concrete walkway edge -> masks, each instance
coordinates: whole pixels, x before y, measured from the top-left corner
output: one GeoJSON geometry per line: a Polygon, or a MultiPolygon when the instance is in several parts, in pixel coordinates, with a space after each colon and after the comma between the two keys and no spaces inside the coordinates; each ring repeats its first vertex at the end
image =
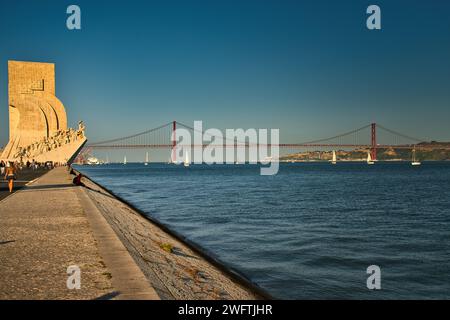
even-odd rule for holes
{"type": "Polygon", "coordinates": [[[80,187],[75,191],[85,212],[95,239],[96,239],[99,252],[112,276],[111,280],[114,288],[120,292],[116,299],[139,300],[159,300],[160,298],[143,273],[113,230],[94,203],[83,188],[80,187]]]}

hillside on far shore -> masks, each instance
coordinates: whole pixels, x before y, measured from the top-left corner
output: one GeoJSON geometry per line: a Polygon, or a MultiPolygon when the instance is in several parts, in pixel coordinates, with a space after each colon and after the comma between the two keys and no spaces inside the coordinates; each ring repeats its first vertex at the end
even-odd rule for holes
{"type": "MultiPolygon", "coordinates": [[[[450,160],[450,142],[434,142],[424,142],[416,145],[416,159],[419,161],[441,161],[450,160]]],[[[332,159],[332,150],[328,151],[307,151],[290,154],[280,157],[280,160],[285,161],[328,161],[332,159]]],[[[412,159],[412,150],[392,147],[393,148],[383,148],[377,149],[377,159],[383,161],[389,161],[400,160],[408,161],[412,159]]],[[[354,150],[336,150],[336,155],[338,160],[351,161],[366,160],[369,149],[356,149],[354,150]]]]}

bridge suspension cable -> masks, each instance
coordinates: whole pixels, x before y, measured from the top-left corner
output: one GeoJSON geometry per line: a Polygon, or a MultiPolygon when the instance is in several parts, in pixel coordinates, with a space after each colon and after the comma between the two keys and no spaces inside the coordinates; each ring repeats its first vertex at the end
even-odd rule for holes
{"type": "Polygon", "coordinates": [[[147,130],[139,133],[124,137],[118,138],[97,142],[90,144],[87,145],[90,147],[95,147],[100,145],[109,144],[134,138],[147,134],[151,133],[166,127],[170,126],[172,123],[173,122],[168,122],[170,123],[167,123],[158,127],[147,130]]]}
{"type": "MultiPolygon", "coordinates": [[[[207,131],[201,131],[184,124],[177,121],[177,125],[178,124],[185,128],[199,133],[208,135],[210,137],[219,137],[217,136],[216,136],[206,132],[207,131]]],[[[240,141],[236,139],[236,141],[233,139],[228,138],[223,136],[221,136],[222,140],[232,142],[233,144],[236,142],[238,144],[244,145],[248,145],[248,143],[244,141],[240,141]]]]}
{"type": "MultiPolygon", "coordinates": [[[[337,147],[341,146],[345,148],[354,147],[370,147],[373,149],[379,146],[397,146],[402,145],[396,141],[400,138],[407,140],[402,143],[404,146],[413,145],[427,140],[415,138],[377,124],[369,124],[354,130],[330,137],[298,143],[287,144],[280,143],[279,146],[289,148],[316,147],[337,147]],[[380,143],[380,138],[377,141],[374,130],[378,128],[392,136],[387,137],[383,137],[384,143],[380,143]],[[372,126],[372,132],[369,130],[372,126]],[[396,143],[392,143],[394,139],[396,143]],[[373,142],[376,141],[376,146],[373,142]]],[[[123,137],[96,142],[88,144],[86,147],[93,148],[169,148],[175,145],[172,140],[173,131],[177,124],[185,129],[204,134],[217,138],[218,136],[191,127],[183,123],[182,122],[169,122],[160,126],[131,135],[123,137]]],[[[224,142],[229,141],[233,145],[237,144],[243,146],[249,146],[249,143],[242,141],[236,141],[223,136],[219,136],[224,142]]]]}
{"type": "Polygon", "coordinates": [[[299,143],[299,145],[307,145],[311,144],[312,145],[319,144],[324,142],[341,138],[354,134],[369,128],[370,126],[371,128],[371,124],[359,128],[342,134],[340,134],[332,137],[316,140],[299,143]]]}
{"type": "Polygon", "coordinates": [[[418,143],[428,141],[425,139],[420,139],[409,136],[398,132],[387,128],[381,125],[377,124],[377,127],[396,136],[401,137],[405,139],[413,141],[418,143]]]}

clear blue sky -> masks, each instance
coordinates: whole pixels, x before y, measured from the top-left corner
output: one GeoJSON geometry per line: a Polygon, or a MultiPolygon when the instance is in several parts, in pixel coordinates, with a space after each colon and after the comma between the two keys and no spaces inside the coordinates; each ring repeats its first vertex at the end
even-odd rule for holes
{"type": "Polygon", "coordinates": [[[280,128],[283,142],[296,142],[328,136],[375,122],[411,135],[450,141],[449,121],[450,117],[450,1],[283,1],[255,0],[223,1],[57,1],[1,0],[0,10],[0,146],[7,142],[8,129],[7,98],[7,59],[56,63],[57,95],[66,106],[70,124],[74,127],[79,119],[85,120],[90,141],[127,135],[160,125],[175,119],[190,124],[195,120],[203,120],[207,127],[230,128],[280,128]],[[82,12],[82,31],[69,31],[66,27],[66,7],[71,4],[79,4],[82,12]],[[382,9],[382,31],[366,30],[366,7],[377,3],[382,9]]]}

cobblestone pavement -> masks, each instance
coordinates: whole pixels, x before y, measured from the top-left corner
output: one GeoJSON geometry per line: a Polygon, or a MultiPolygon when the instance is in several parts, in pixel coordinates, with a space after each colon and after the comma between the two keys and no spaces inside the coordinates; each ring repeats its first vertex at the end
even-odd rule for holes
{"type": "Polygon", "coordinates": [[[56,168],[43,176],[37,181],[26,188],[0,201],[0,299],[80,299],[113,298],[115,293],[111,280],[111,276],[98,251],[97,245],[82,205],[77,196],[77,187],[72,186],[71,179],[65,168],[56,168]],[[67,268],[72,265],[77,265],[81,271],[81,290],[69,290],[66,285],[68,277],[67,268]]]}

